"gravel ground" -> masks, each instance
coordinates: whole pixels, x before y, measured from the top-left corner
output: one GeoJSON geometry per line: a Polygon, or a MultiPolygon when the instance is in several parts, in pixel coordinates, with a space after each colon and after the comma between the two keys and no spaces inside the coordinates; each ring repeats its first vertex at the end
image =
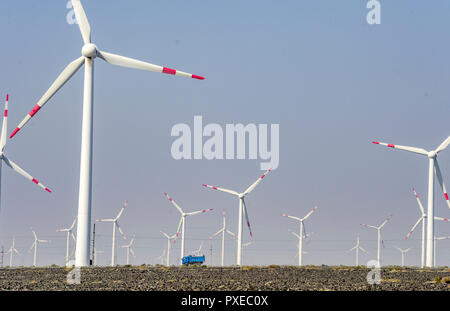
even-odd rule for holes
{"type": "Polygon", "coordinates": [[[328,291],[369,291],[373,290],[392,291],[407,291],[411,290],[430,291],[450,291],[450,269],[446,268],[432,269],[425,269],[394,267],[383,268],[381,272],[381,285],[369,285],[365,279],[370,269],[350,267],[307,266],[302,268],[286,266],[252,267],[180,267],[140,266],[134,267],[123,266],[114,268],[108,267],[82,268],[81,273],[81,285],[67,285],[67,274],[70,269],[58,267],[38,268],[8,268],[0,269],[0,291],[11,290],[16,291],[31,290],[62,291],[71,290],[94,291],[100,290],[105,291],[181,291],[185,290],[204,291],[308,291],[313,290],[328,291]],[[444,279],[436,283],[436,277],[444,279]]]}

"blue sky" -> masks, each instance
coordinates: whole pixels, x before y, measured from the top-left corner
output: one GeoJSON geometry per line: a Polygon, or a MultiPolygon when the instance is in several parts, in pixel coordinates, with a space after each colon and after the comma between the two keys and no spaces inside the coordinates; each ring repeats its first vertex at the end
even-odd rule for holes
{"type": "MultiPolygon", "coordinates": [[[[420,214],[411,189],[414,185],[425,204],[426,200],[428,167],[426,158],[370,144],[374,140],[434,149],[450,134],[448,123],[450,95],[447,88],[450,82],[448,1],[382,1],[382,25],[367,25],[366,1],[199,1],[129,1],[83,0],[92,30],[92,39],[102,50],[205,76],[206,80],[200,81],[110,66],[98,59],[95,66],[94,157],[92,219],[115,216],[126,199],[130,204],[119,222],[129,237],[136,233],[136,263],[154,263],[167,244],[159,230],[175,231],[178,223],[178,213],[162,194],[166,191],[186,210],[214,208],[213,212],[188,219],[186,250],[197,249],[201,241],[221,228],[221,212],[226,210],[231,231],[237,232],[237,200],[230,196],[205,189],[200,185],[206,183],[242,191],[260,175],[259,160],[173,160],[170,153],[172,126],[178,123],[193,124],[194,115],[202,115],[205,123],[280,124],[280,165],[246,199],[256,242],[244,250],[244,264],[295,264],[296,240],[287,230],[297,230],[297,224],[280,216],[280,212],[303,216],[316,204],[320,208],[306,223],[307,230],[314,233],[304,258],[306,264],[354,264],[354,255],[345,251],[354,245],[357,232],[361,234],[361,245],[371,253],[360,262],[376,258],[376,232],[360,227],[359,223],[380,224],[391,212],[394,216],[383,232],[384,243],[383,260],[385,264],[399,264],[401,257],[395,246],[414,248],[406,256],[406,264],[419,264],[420,231],[407,241],[403,239],[420,214]]],[[[5,166],[3,170],[0,221],[0,243],[7,249],[14,234],[18,249],[25,252],[32,244],[31,225],[43,237],[53,241],[39,249],[38,264],[64,263],[65,236],[54,231],[69,225],[76,215],[78,190],[83,73],[79,71],[6,147],[6,155],[55,191],[49,195],[5,166]]],[[[1,67],[0,96],[2,105],[7,91],[10,95],[9,132],[21,121],[68,63],[81,55],[82,41],[77,26],[67,24],[67,1],[0,2],[1,67]]],[[[99,224],[97,246],[104,251],[99,263],[108,264],[110,256],[111,224],[99,224]]],[[[438,243],[438,264],[449,265],[449,240],[438,243]]],[[[448,218],[450,213],[437,190],[435,214],[448,218]]],[[[446,181],[450,175],[449,150],[438,157],[446,181]]],[[[213,263],[219,263],[220,242],[207,243],[204,248],[213,248],[213,263]]],[[[228,241],[226,263],[235,263],[235,242],[228,241]]],[[[436,235],[450,235],[450,224],[436,224],[436,235]]],[[[17,263],[32,264],[32,255],[26,253],[17,263]]],[[[117,249],[117,262],[125,263],[125,250],[117,249]]],[[[173,254],[179,254],[177,242],[173,254]]],[[[244,228],[246,242],[250,238],[244,228]]]]}

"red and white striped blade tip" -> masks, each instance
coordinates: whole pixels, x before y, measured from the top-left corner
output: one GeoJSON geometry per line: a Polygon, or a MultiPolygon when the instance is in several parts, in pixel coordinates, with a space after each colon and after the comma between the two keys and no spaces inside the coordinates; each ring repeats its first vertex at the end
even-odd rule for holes
{"type": "MultiPolygon", "coordinates": [[[[177,70],[165,67],[163,67],[162,73],[174,75],[176,75],[177,71],[177,70]]],[[[192,74],[191,77],[195,79],[204,80],[205,78],[201,76],[192,74]]]]}

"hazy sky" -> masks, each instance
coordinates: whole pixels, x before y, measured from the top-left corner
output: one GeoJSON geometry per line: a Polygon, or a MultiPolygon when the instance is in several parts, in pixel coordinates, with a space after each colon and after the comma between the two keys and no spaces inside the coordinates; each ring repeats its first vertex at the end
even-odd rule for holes
{"type": "MultiPolygon", "coordinates": [[[[304,223],[313,236],[305,247],[304,264],[354,264],[354,253],[345,252],[356,244],[356,234],[361,234],[361,245],[371,253],[360,258],[362,264],[376,257],[376,230],[361,227],[360,223],[378,225],[392,212],[393,217],[383,230],[383,264],[400,264],[401,254],[393,247],[414,248],[406,256],[406,265],[420,264],[420,227],[407,242],[403,238],[419,217],[419,210],[411,190],[414,185],[426,205],[428,163],[425,157],[370,144],[374,140],[434,149],[449,135],[450,80],[449,1],[443,0],[430,2],[414,0],[382,1],[382,25],[367,25],[366,1],[309,0],[305,1],[145,1],[83,0],[92,31],[92,40],[102,50],[205,76],[204,81],[115,67],[98,60],[95,64],[95,98],[92,219],[115,217],[126,199],[130,202],[119,223],[128,236],[136,235],[134,263],[155,263],[167,243],[159,231],[175,232],[180,215],[162,194],[166,191],[187,211],[214,207],[214,212],[187,218],[186,252],[198,248],[201,241],[220,229],[224,210],[231,230],[237,232],[238,200],[231,196],[201,187],[205,183],[242,191],[261,175],[260,160],[174,160],[171,156],[171,128],[178,123],[193,124],[194,115],[202,115],[204,123],[280,124],[280,164],[248,197],[247,202],[255,243],[244,250],[244,264],[296,264],[296,239],[287,230],[299,230],[296,222],[279,216],[281,212],[302,217],[317,204],[320,209],[304,223]]],[[[34,241],[29,227],[34,227],[40,238],[53,241],[38,249],[38,265],[64,264],[65,236],[54,231],[70,225],[77,213],[83,82],[83,74],[80,70],[6,147],[5,154],[54,191],[50,195],[3,165],[0,223],[0,245],[9,248],[13,235],[23,256],[15,259],[16,264],[31,265],[33,255],[26,252],[34,241]]],[[[80,56],[82,41],[78,27],[67,23],[67,1],[0,1],[1,70],[0,95],[2,106],[6,92],[10,93],[8,134],[15,128],[68,63],[80,56]]],[[[98,249],[106,252],[98,259],[102,265],[110,262],[112,224],[96,225],[98,249]]],[[[437,242],[437,265],[450,265],[449,240],[437,242]]],[[[205,242],[205,254],[211,264],[219,264],[220,242],[205,242]]],[[[450,149],[438,156],[445,180],[450,184],[450,149]]],[[[440,193],[436,191],[435,215],[449,217],[450,213],[440,193]]],[[[226,246],[226,264],[235,264],[236,243],[228,238],[226,246]]],[[[436,236],[450,235],[450,223],[436,223],[436,236]]],[[[117,263],[125,263],[125,250],[117,248],[117,263]]],[[[179,254],[179,242],[173,248],[173,261],[179,254]]],[[[249,240],[248,230],[244,227],[244,242],[249,240]]]]}

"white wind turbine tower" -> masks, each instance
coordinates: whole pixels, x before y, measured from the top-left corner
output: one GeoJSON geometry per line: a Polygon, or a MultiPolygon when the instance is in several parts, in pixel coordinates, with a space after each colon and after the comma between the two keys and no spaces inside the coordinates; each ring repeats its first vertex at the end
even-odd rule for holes
{"type": "Polygon", "coordinates": [[[37,254],[37,249],[38,243],[48,243],[51,241],[47,240],[39,240],[33,228],[31,228],[34,237],[34,241],[31,247],[30,248],[29,252],[34,248],[34,253],[33,266],[36,266],[37,254]]]}
{"type": "Polygon", "coordinates": [[[436,241],[441,240],[450,239],[450,236],[443,236],[441,237],[435,237],[434,242],[434,266],[436,266],[436,241]]]}
{"type": "Polygon", "coordinates": [[[63,229],[59,229],[55,231],[58,232],[65,232],[67,233],[66,240],[66,255],[65,259],[66,265],[67,267],[69,264],[69,258],[70,240],[70,236],[72,237],[75,242],[76,242],[76,239],[73,233],[73,231],[77,218],[75,218],[72,224],[69,228],[63,229]]]}
{"type": "Polygon", "coordinates": [[[10,253],[10,261],[9,266],[12,267],[13,259],[13,253],[15,252],[16,254],[20,256],[20,255],[19,251],[15,248],[15,238],[13,238],[12,245],[8,251],[7,253],[10,253]]]}
{"type": "MultiPolygon", "coordinates": [[[[312,233],[305,234],[301,237],[300,235],[293,231],[290,230],[288,231],[298,239],[305,239],[309,237],[312,233]]],[[[299,258],[299,244],[301,243],[299,243],[296,245],[297,249],[297,253],[295,255],[296,258],[299,258]]],[[[302,255],[307,254],[309,254],[309,252],[305,251],[301,250],[302,255]]]]}
{"type": "Polygon", "coordinates": [[[186,213],[181,208],[167,193],[163,193],[168,199],[176,208],[179,212],[180,212],[181,216],[177,231],[177,235],[180,231],[180,226],[181,228],[181,258],[185,257],[184,256],[185,228],[186,218],[187,216],[191,216],[203,213],[214,210],[212,208],[205,210],[205,209],[198,211],[186,213]]]}
{"type": "Polygon", "coordinates": [[[135,239],[135,237],[134,235],[129,244],[121,246],[122,248],[126,248],[127,250],[127,257],[126,264],[129,265],[130,259],[129,261],[130,257],[130,251],[134,258],[135,257],[135,253],[133,249],[131,247],[135,239]]]}
{"type": "Polygon", "coordinates": [[[118,220],[122,214],[128,203],[128,201],[126,201],[119,212],[115,219],[100,219],[95,221],[100,222],[113,222],[112,244],[111,266],[115,266],[115,246],[116,226],[124,240],[128,240],[127,239],[124,233],[118,223],[118,220]]]}
{"type": "MultiPolygon", "coordinates": [[[[426,214],[420,199],[414,188],[413,187],[413,191],[419,206],[421,212],[421,216],[414,225],[409,232],[406,237],[407,240],[412,234],[415,229],[419,224],[421,221],[422,223],[422,235],[421,256],[421,268],[423,268],[425,264],[425,230],[427,214],[426,214]]],[[[445,221],[449,221],[449,219],[435,216],[434,219],[437,220],[445,221]]]]}
{"type": "Polygon", "coordinates": [[[299,249],[298,256],[298,265],[301,266],[302,264],[303,239],[305,235],[306,237],[306,231],[304,227],[304,221],[311,216],[318,207],[316,205],[305,217],[301,218],[284,214],[282,213],[281,215],[295,220],[299,222],[299,233],[298,235],[296,234],[299,240],[298,245],[298,251],[299,249]]]}
{"type": "Polygon", "coordinates": [[[381,266],[381,230],[384,226],[390,219],[392,216],[393,215],[389,215],[387,219],[378,227],[370,225],[365,224],[361,224],[361,226],[363,226],[375,229],[377,230],[378,241],[377,260],[380,266],[381,266]]]}
{"type": "Polygon", "coordinates": [[[450,143],[450,135],[446,140],[445,139],[437,149],[430,151],[420,148],[397,145],[390,144],[379,142],[374,142],[372,143],[407,151],[423,155],[428,157],[429,161],[428,188],[427,230],[426,265],[428,267],[433,267],[434,265],[434,232],[434,176],[435,174],[443,191],[444,197],[449,208],[450,208],[449,196],[448,195],[437,160],[438,153],[446,149],[450,143]]]}
{"type": "Polygon", "coordinates": [[[411,250],[411,248],[405,249],[406,250],[401,249],[398,247],[396,247],[397,250],[401,252],[401,265],[403,268],[404,264],[404,258],[406,253],[411,250]]]}
{"type": "Polygon", "coordinates": [[[215,233],[210,237],[209,238],[210,240],[217,236],[218,234],[222,233],[222,249],[221,262],[221,266],[224,266],[224,254],[225,236],[225,232],[234,238],[235,238],[235,234],[226,228],[226,215],[224,211],[223,214],[223,225],[221,229],[215,233]]]}
{"type": "Polygon", "coordinates": [[[166,265],[169,266],[170,266],[170,256],[171,244],[171,240],[174,240],[174,244],[177,236],[178,236],[178,232],[174,234],[171,236],[162,231],[160,231],[167,239],[167,252],[166,265]]]}
{"type": "MultiPolygon", "coordinates": [[[[9,95],[6,95],[5,109],[3,119],[2,130],[0,136],[0,185],[1,183],[1,173],[2,161],[8,166],[18,173],[39,186],[48,192],[52,191],[49,189],[22,169],[15,163],[7,158],[4,152],[5,147],[6,143],[7,128],[8,110],[9,95]]],[[[0,191],[1,193],[1,186],[0,191]]]]}
{"type": "Polygon", "coordinates": [[[243,218],[242,219],[243,213],[246,218],[246,222],[251,236],[252,238],[252,233],[248,213],[245,202],[245,196],[249,194],[262,180],[272,169],[269,169],[255,182],[250,186],[243,192],[239,193],[235,191],[208,185],[203,183],[203,186],[209,188],[231,194],[237,196],[239,199],[239,211],[238,226],[237,249],[237,265],[242,265],[242,228],[243,218]]]}
{"type": "Polygon", "coordinates": [[[81,51],[82,56],[71,62],[62,72],[30,112],[12,133],[10,139],[33,117],[84,64],[85,66],[82,123],[80,172],[78,211],[77,240],[76,253],[76,266],[88,266],[90,259],[90,236],[91,214],[92,181],[93,117],[93,69],[94,59],[98,57],[110,64],[118,66],[150,71],[203,80],[203,77],[133,59],[109,53],[99,50],[97,46],[91,42],[91,29],[86,15],[80,0],[71,0],[72,4],[84,43],[84,45],[81,51]]]}
{"type": "Polygon", "coordinates": [[[349,252],[355,250],[356,254],[356,266],[359,266],[359,250],[364,251],[362,252],[368,253],[365,249],[360,246],[360,237],[358,233],[357,236],[357,242],[355,246],[349,250],[349,252]]]}

